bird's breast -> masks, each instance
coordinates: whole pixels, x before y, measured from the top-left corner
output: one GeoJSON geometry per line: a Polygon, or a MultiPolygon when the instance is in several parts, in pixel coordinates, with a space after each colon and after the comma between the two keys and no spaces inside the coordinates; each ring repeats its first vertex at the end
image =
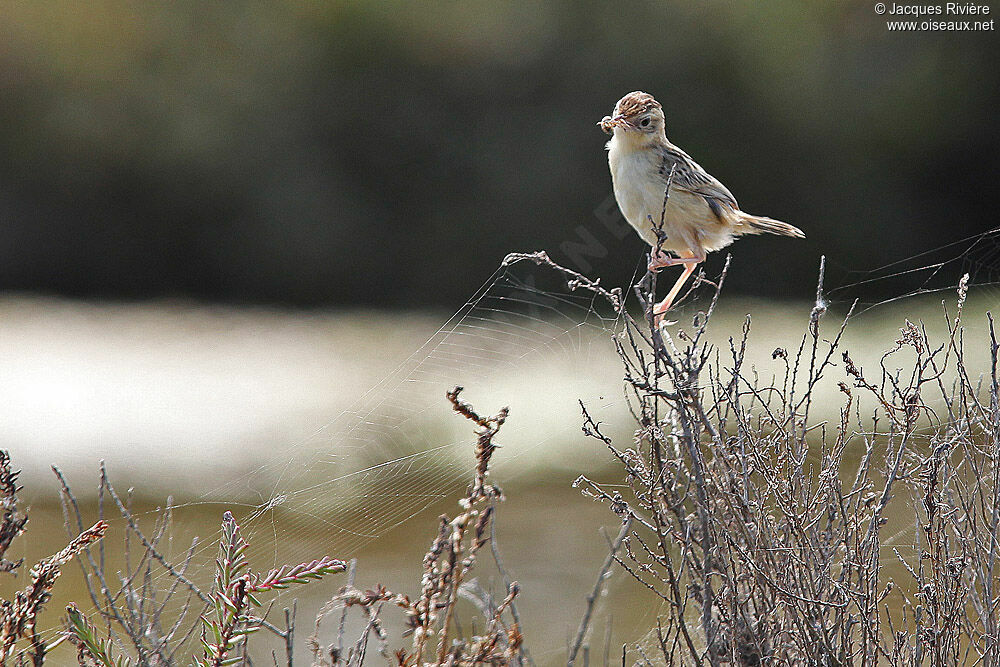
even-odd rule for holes
{"type": "Polygon", "coordinates": [[[655,151],[634,151],[622,150],[613,139],[609,148],[609,163],[616,199],[623,214],[627,220],[647,242],[655,244],[656,238],[652,231],[649,216],[658,221],[662,210],[664,195],[664,184],[659,172],[655,151]]]}
{"type": "Polygon", "coordinates": [[[662,157],[657,150],[630,150],[631,146],[619,144],[616,136],[609,144],[609,163],[616,199],[623,215],[644,241],[653,246],[659,243],[653,228],[654,223],[658,224],[662,215],[667,238],[661,248],[676,252],[684,250],[714,250],[728,245],[732,238],[730,225],[721,224],[703,197],[680,189],[673,189],[664,210],[665,178],[660,171],[662,157]]]}

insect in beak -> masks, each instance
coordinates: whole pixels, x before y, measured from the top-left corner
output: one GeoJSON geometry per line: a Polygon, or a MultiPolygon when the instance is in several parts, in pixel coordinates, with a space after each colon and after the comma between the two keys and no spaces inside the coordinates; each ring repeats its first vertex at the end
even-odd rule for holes
{"type": "Polygon", "coordinates": [[[620,127],[626,130],[630,129],[631,125],[620,115],[613,117],[605,116],[598,124],[605,133],[612,134],[614,127],[620,127]]]}

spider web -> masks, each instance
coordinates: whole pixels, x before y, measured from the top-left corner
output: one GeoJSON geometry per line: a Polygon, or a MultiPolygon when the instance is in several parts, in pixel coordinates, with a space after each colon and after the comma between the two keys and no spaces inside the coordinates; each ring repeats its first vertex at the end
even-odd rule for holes
{"type": "MultiPolygon", "coordinates": [[[[345,411],[304,440],[274,449],[272,460],[191,500],[171,505],[175,525],[214,508],[233,511],[250,546],[250,560],[255,570],[311,560],[321,551],[345,560],[394,528],[436,506],[451,514],[470,480],[474,466],[474,424],[454,413],[444,394],[458,384],[467,388],[462,395],[484,416],[509,405],[511,413],[497,440],[502,447],[490,469],[504,483],[529,473],[534,462],[544,469],[565,468],[567,486],[578,473],[602,465],[605,459],[582,436],[578,399],[584,400],[594,416],[620,414],[616,422],[625,425],[620,368],[609,335],[619,325],[614,312],[590,293],[572,292],[553,271],[524,262],[498,269],[475,294],[408,358],[345,411]],[[596,455],[582,459],[569,451],[582,449],[596,455]]],[[[218,548],[216,535],[202,536],[190,569],[210,578],[218,548]]],[[[172,556],[179,559],[184,544],[172,556]]],[[[196,580],[207,587],[211,580],[196,580]]]]}
{"type": "MultiPolygon", "coordinates": [[[[499,437],[506,449],[494,461],[494,471],[505,481],[527,473],[525,461],[542,461],[545,468],[559,467],[559,458],[571,457],[562,467],[581,473],[586,462],[566,451],[581,446],[578,399],[583,399],[595,417],[627,426],[620,367],[609,337],[619,324],[613,312],[592,294],[570,291],[555,272],[525,262],[499,268],[435,334],[355,404],[304,441],[276,451],[275,459],[240,479],[208,492],[197,503],[214,502],[231,508],[234,498],[247,498],[248,508],[240,518],[259,563],[297,562],[314,556],[312,546],[287,540],[287,535],[320,536],[334,554],[345,557],[437,503],[452,501],[468,482],[473,466],[471,424],[453,413],[443,394],[458,384],[468,387],[464,395],[484,415],[509,404],[512,414],[499,437]]],[[[874,269],[845,272],[848,279],[826,291],[832,302],[847,302],[873,293],[877,298],[862,301],[858,315],[907,299],[953,290],[963,274],[970,274],[969,285],[995,293],[1000,281],[1000,227],[874,269]]],[[[703,304],[703,290],[694,289],[681,306],[691,313],[703,304]]]]}
{"type": "MultiPolygon", "coordinates": [[[[604,411],[621,404],[618,379],[608,332],[615,327],[614,315],[591,296],[559,290],[555,276],[544,276],[542,270],[522,264],[499,269],[485,285],[422,346],[353,406],[303,442],[239,482],[217,489],[203,499],[224,502],[235,493],[255,493],[261,499],[243,520],[259,549],[270,540],[281,541],[281,533],[322,535],[338,557],[348,557],[360,547],[442,500],[451,503],[469,482],[474,465],[472,424],[454,413],[444,394],[458,384],[469,388],[463,395],[482,414],[492,413],[509,405],[512,414],[498,439],[506,449],[492,467],[507,480],[521,468],[520,459],[545,456],[545,450],[558,440],[579,439],[579,408],[572,396],[594,401],[604,411]],[[540,412],[558,425],[541,431],[537,425],[540,412]],[[520,384],[523,377],[539,378],[545,386],[533,387],[520,384]]],[[[310,557],[309,552],[283,549],[283,558],[296,561],[310,557]]]]}
{"type": "MultiPolygon", "coordinates": [[[[603,449],[582,438],[579,399],[585,401],[593,415],[625,425],[620,366],[609,335],[619,324],[614,310],[590,293],[572,292],[554,271],[522,262],[497,269],[472,297],[404,361],[344,411],[306,439],[274,448],[271,458],[244,475],[203,492],[200,497],[169,505],[175,530],[189,534],[191,525],[204,525],[204,515],[232,510],[250,547],[248,557],[254,571],[307,561],[327,553],[345,561],[396,527],[434,507],[453,515],[474,471],[475,425],[454,412],[444,393],[458,385],[468,387],[462,395],[481,415],[494,414],[505,405],[512,411],[496,442],[503,448],[494,458],[490,471],[505,483],[530,473],[532,462],[547,470],[563,467],[567,487],[577,475],[603,465],[603,449]],[[607,416],[619,410],[618,420],[607,416]]],[[[211,588],[220,532],[200,535],[185,575],[206,592],[211,588]]],[[[151,582],[135,592],[151,604],[174,582],[170,574],[156,566],[151,582]]],[[[184,562],[190,542],[179,539],[160,544],[159,551],[173,564],[184,562]]],[[[109,509],[104,514],[112,526],[109,535],[124,535],[126,521],[109,509]]],[[[131,513],[140,526],[148,531],[161,509],[131,513]]],[[[52,625],[43,634],[53,638],[61,628],[52,625]]],[[[185,604],[183,594],[172,605],[176,612],[185,604]]],[[[188,650],[197,639],[197,631],[184,642],[188,650]]]]}
{"type": "MultiPolygon", "coordinates": [[[[323,552],[345,559],[410,519],[438,506],[449,512],[472,475],[472,424],[454,413],[443,395],[457,384],[467,387],[465,397],[482,414],[492,414],[507,404],[512,412],[497,441],[504,447],[494,461],[493,472],[506,483],[529,473],[532,462],[547,470],[566,468],[567,482],[606,461],[605,453],[581,436],[578,400],[583,400],[595,419],[628,428],[631,423],[623,397],[620,365],[609,336],[621,325],[612,310],[589,293],[572,292],[553,271],[524,263],[499,268],[440,329],[353,405],[305,440],[274,449],[273,459],[193,500],[172,506],[176,522],[184,522],[185,511],[204,512],[206,505],[233,510],[251,547],[250,561],[256,569],[308,560],[323,552]]],[[[1000,231],[1000,227],[872,270],[843,272],[845,279],[827,281],[833,302],[848,302],[862,294],[890,294],[862,304],[861,313],[913,297],[953,288],[963,273],[970,273],[970,285],[995,289],[1000,283],[1000,231]]],[[[217,547],[216,536],[202,536],[191,569],[211,578],[217,547]]],[[[704,304],[704,288],[694,288],[681,307],[691,312],[704,304]]],[[[211,579],[196,581],[207,588],[211,579]]],[[[184,552],[181,544],[173,558],[184,552]]]]}
{"type": "Polygon", "coordinates": [[[1000,285],[1000,226],[869,270],[842,270],[841,285],[829,290],[826,295],[831,302],[847,303],[860,295],[864,298],[859,304],[857,315],[906,299],[953,290],[963,275],[969,274],[969,285],[993,298],[997,296],[1000,285]]]}

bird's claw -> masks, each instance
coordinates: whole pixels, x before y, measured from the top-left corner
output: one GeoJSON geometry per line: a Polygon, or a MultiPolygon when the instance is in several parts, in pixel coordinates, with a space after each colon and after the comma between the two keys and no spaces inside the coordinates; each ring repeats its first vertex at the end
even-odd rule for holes
{"type": "Polygon", "coordinates": [[[654,248],[650,251],[647,269],[651,272],[655,273],[659,271],[659,269],[675,265],[674,258],[670,257],[667,253],[659,249],[654,248]]]}

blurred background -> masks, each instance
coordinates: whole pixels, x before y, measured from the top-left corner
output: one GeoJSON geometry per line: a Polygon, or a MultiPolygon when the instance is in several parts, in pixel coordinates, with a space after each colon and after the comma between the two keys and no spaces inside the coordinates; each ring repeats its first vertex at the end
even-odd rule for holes
{"type": "MultiPolygon", "coordinates": [[[[422,370],[406,360],[438,359],[432,392],[391,402],[394,406],[436,405],[449,420],[439,389],[464,382],[484,413],[518,401],[532,424],[506,473],[525,499],[512,522],[531,526],[531,507],[575,514],[580,523],[551,520],[567,531],[520,528],[510,565],[551,598],[580,605],[605,549],[595,530],[604,515],[568,488],[579,469],[608,470],[600,448],[580,444],[577,398],[621,394],[615,362],[587,336],[605,333],[579,301],[542,300],[540,320],[558,323],[526,334],[516,365],[484,333],[466,357],[444,357],[427,346],[484,284],[494,297],[498,264],[509,251],[547,249],[555,260],[616,285],[626,285],[643,262],[643,243],[617,219],[599,121],[626,91],[645,89],[663,103],[669,136],[730,188],[746,210],[791,222],[807,232],[804,242],[763,236],[738,241],[727,283],[726,322],[739,328],[742,312],[757,309],[762,365],[776,344],[794,345],[811,305],[820,255],[826,255],[832,304],[877,303],[930,286],[953,285],[964,270],[981,286],[997,279],[995,180],[1000,170],[1000,90],[996,32],[890,33],[869,2],[433,2],[126,3],[4,2],[0,15],[0,444],[23,470],[36,511],[58,517],[57,494],[47,466],[57,463],[90,494],[98,459],[152,504],[164,497],[258,503],[311,483],[328,456],[346,459],[336,428],[374,386],[393,397],[422,370]],[[553,553],[572,553],[580,568],[539,564],[529,556],[546,535],[553,553]],[[304,461],[299,476],[276,464],[291,449],[304,461]],[[941,262],[939,270],[889,275],[941,262]]],[[[416,541],[388,537],[393,521],[385,520],[371,540],[325,548],[316,523],[300,529],[332,555],[367,554],[391,579],[416,567],[438,511],[454,511],[450,501],[407,509],[430,523],[399,528],[416,541]]],[[[419,450],[435,438],[469,438],[465,425],[448,422],[401,447],[363,445],[366,466],[419,450]]],[[[888,345],[902,315],[888,306],[867,313],[855,345],[876,354],[873,331],[888,345]]],[[[623,640],[649,629],[654,606],[627,587],[619,599],[636,606],[617,630],[623,640]]],[[[28,560],[63,538],[37,521],[19,544],[28,560]]],[[[543,646],[562,643],[578,616],[547,628],[543,646]]],[[[210,505],[196,520],[214,526],[221,506],[210,505]]],[[[535,273],[506,284],[535,285],[535,273]]],[[[709,259],[709,273],[719,273],[721,256],[709,259]]]]}
{"type": "MultiPolygon", "coordinates": [[[[6,3],[0,35],[0,205],[5,241],[0,248],[0,289],[114,300],[175,296],[218,302],[326,306],[437,307],[450,312],[470,294],[469,284],[445,276],[485,278],[511,249],[558,248],[588,226],[611,187],[598,122],[628,90],[647,89],[664,104],[669,136],[730,187],[744,208],[794,223],[807,231],[808,241],[794,245],[755,239],[741,243],[732,289],[785,298],[807,298],[820,252],[849,269],[868,269],[983,230],[996,222],[990,193],[998,167],[996,33],[889,33],[868,2],[809,3],[639,2],[620,7],[601,2],[500,3],[458,2],[393,2],[135,3],[6,3]]],[[[615,285],[629,279],[642,245],[630,236],[609,246],[595,267],[615,285]]]]}

